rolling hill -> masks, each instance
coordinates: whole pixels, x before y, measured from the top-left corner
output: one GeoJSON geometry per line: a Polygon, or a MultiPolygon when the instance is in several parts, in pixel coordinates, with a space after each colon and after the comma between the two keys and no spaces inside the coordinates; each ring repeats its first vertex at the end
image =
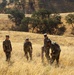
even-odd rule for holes
{"type": "MultiPolygon", "coordinates": [[[[13,27],[15,27],[15,24],[11,21],[8,19],[8,14],[0,14],[0,30],[4,30],[2,31],[7,30],[12,30],[13,27]]],[[[71,33],[72,28],[71,25],[68,25],[65,20],[65,16],[69,14],[74,14],[74,12],[70,13],[60,13],[60,14],[62,17],[62,21],[66,28],[66,30],[64,34],[64,35],[69,36],[73,36],[71,33]]],[[[31,17],[31,14],[26,14],[26,17],[31,17]]]]}
{"type": "Polygon", "coordinates": [[[60,45],[61,49],[60,62],[60,66],[56,68],[55,65],[55,61],[54,63],[51,67],[51,65],[47,63],[46,58],[43,64],[41,61],[41,48],[43,45],[43,35],[39,34],[27,33],[23,32],[7,31],[0,31],[0,75],[74,75],[74,37],[59,36],[55,36],[49,35],[47,36],[52,40],[56,42],[60,45]],[[5,55],[2,48],[2,43],[5,38],[5,35],[8,34],[10,35],[10,41],[11,39],[13,49],[12,53],[11,62],[8,64],[5,60],[5,55]],[[27,61],[25,57],[24,58],[23,44],[26,37],[29,37],[30,39],[33,44],[33,60],[31,61],[27,61]]]}

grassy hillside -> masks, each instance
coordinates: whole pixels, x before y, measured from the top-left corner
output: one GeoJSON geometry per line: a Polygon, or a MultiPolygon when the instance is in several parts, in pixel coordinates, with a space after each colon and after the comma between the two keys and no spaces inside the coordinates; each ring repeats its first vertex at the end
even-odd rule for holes
{"type": "Polygon", "coordinates": [[[13,27],[11,26],[14,26],[14,22],[13,24],[8,18],[8,14],[0,14],[0,30],[9,30],[13,27]]]}
{"type": "Polygon", "coordinates": [[[37,34],[29,33],[10,31],[11,32],[7,31],[0,31],[0,75],[74,75],[74,38],[72,37],[59,36],[55,36],[49,35],[50,36],[48,37],[54,41],[56,41],[59,45],[60,43],[61,48],[62,52],[61,50],[60,62],[60,66],[57,68],[55,68],[55,63],[51,66],[48,64],[46,60],[45,61],[43,65],[41,62],[41,48],[43,44],[43,35],[37,34]],[[9,64],[6,62],[5,61],[5,54],[3,52],[2,46],[2,42],[5,38],[6,33],[7,34],[9,34],[11,38],[10,38],[12,42],[13,49],[12,53],[11,62],[9,64]],[[24,56],[23,47],[23,43],[26,37],[29,37],[31,41],[33,44],[33,61],[27,61],[25,57],[24,56]]]}
{"type": "Polygon", "coordinates": [[[45,61],[42,65],[41,58],[41,48],[43,45],[43,35],[30,33],[19,32],[5,31],[0,31],[0,75],[74,75],[74,38],[72,37],[59,36],[55,36],[49,35],[49,38],[53,40],[54,41],[56,41],[59,45],[60,43],[61,48],[62,52],[61,50],[60,62],[60,66],[57,68],[55,68],[55,62],[51,67],[46,61],[45,59],[45,61]],[[12,53],[11,62],[8,64],[5,60],[5,54],[3,52],[2,46],[2,42],[5,38],[6,33],[7,34],[9,34],[11,38],[13,49],[12,53]],[[26,37],[29,37],[31,41],[33,44],[33,61],[27,61],[25,57],[24,56],[23,47],[23,43],[26,37]]]}

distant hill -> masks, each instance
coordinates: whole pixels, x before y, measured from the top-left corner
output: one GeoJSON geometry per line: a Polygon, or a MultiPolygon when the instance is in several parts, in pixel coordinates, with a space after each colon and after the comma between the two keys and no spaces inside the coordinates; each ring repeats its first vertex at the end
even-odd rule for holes
{"type": "MultiPolygon", "coordinates": [[[[43,8],[47,9],[53,12],[61,13],[65,12],[63,13],[70,12],[74,12],[74,0],[25,0],[25,8],[26,14],[29,14],[30,12],[30,14],[36,10],[43,8]]],[[[11,6],[11,8],[15,8],[13,7],[14,3],[7,6],[10,8],[11,6]]],[[[1,2],[3,0],[0,0],[0,4],[1,2]]],[[[8,0],[7,0],[8,2],[10,1],[8,0]]],[[[20,0],[20,1],[21,1],[22,0],[20,0]]],[[[17,5],[17,7],[18,7],[18,6],[17,5]]]]}
{"type": "Polygon", "coordinates": [[[74,0],[40,0],[40,8],[45,8],[55,12],[74,12],[74,0]]]}

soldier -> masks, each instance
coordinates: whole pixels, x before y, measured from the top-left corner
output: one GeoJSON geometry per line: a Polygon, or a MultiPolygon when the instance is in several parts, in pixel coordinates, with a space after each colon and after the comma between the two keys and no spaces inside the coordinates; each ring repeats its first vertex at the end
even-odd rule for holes
{"type": "Polygon", "coordinates": [[[51,55],[50,64],[52,64],[56,59],[56,64],[59,65],[59,59],[61,50],[59,45],[56,43],[54,43],[50,41],[48,41],[49,45],[51,49],[51,55]]]}
{"type": "Polygon", "coordinates": [[[6,57],[6,61],[10,61],[12,48],[11,41],[9,39],[9,35],[6,35],[6,38],[4,42],[3,40],[3,49],[5,53],[6,57]]]}
{"type": "Polygon", "coordinates": [[[44,44],[45,48],[47,45],[47,41],[50,40],[45,32],[44,37],[44,44]]]}
{"type": "Polygon", "coordinates": [[[29,40],[29,39],[28,37],[25,41],[24,45],[24,49],[25,55],[28,61],[29,58],[28,55],[29,52],[30,60],[32,60],[32,44],[29,40]]]}
{"type": "Polygon", "coordinates": [[[44,46],[42,48],[42,63],[44,60],[44,52],[47,59],[48,63],[49,62],[50,56],[49,55],[50,51],[48,50],[50,50],[50,46],[49,46],[47,41],[50,40],[47,35],[45,32],[44,37],[44,46]]]}

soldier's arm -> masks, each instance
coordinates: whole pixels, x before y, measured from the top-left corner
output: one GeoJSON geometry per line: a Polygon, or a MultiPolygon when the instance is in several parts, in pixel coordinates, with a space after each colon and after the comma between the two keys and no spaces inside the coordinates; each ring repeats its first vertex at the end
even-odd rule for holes
{"type": "Polygon", "coordinates": [[[46,46],[47,42],[46,43],[46,39],[44,39],[44,46],[46,46]]]}
{"type": "Polygon", "coordinates": [[[3,49],[5,53],[5,44],[3,40],[3,49]]]}
{"type": "Polygon", "coordinates": [[[23,49],[24,51],[25,49],[25,44],[24,42],[23,49]]]}
{"type": "Polygon", "coordinates": [[[51,47],[51,55],[55,54],[54,53],[54,49],[52,45],[51,47]]]}
{"type": "Polygon", "coordinates": [[[12,52],[12,47],[11,42],[10,40],[10,48],[12,52]]]}
{"type": "Polygon", "coordinates": [[[60,51],[61,53],[61,51],[60,47],[57,43],[56,48],[59,54],[60,51]]]}
{"type": "Polygon", "coordinates": [[[31,49],[33,49],[31,41],[30,43],[31,49]]]}

